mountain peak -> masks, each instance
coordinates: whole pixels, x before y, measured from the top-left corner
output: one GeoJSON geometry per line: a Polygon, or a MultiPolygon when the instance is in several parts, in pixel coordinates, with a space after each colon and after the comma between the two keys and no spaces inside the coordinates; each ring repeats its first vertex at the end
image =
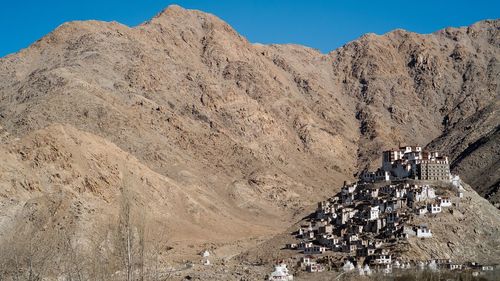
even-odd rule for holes
{"type": "MultiPolygon", "coordinates": [[[[379,166],[379,151],[404,143],[432,144],[432,149],[449,156],[453,164],[452,170],[493,202],[500,202],[498,164],[498,83],[500,54],[498,29],[488,27],[467,33],[467,28],[452,30],[444,35],[422,35],[397,31],[384,35],[367,35],[326,56],[316,51],[294,45],[255,46],[250,44],[227,24],[213,15],[172,5],[144,24],[131,28],[117,23],[86,21],[65,24],[24,51],[0,60],[0,248],[38,237],[61,244],[45,264],[68,268],[61,256],[73,255],[73,242],[92,249],[97,245],[119,245],[107,237],[119,237],[125,206],[131,205],[131,217],[140,220],[145,234],[154,237],[168,237],[168,259],[180,264],[192,259],[209,245],[226,246],[236,254],[265,237],[283,232],[290,222],[302,217],[311,205],[336,193],[344,181],[352,181],[359,172],[379,166]],[[19,237],[17,229],[26,229],[26,236],[19,237]],[[29,233],[34,227],[43,226],[40,231],[29,233]],[[54,194],[61,195],[61,205],[54,194]],[[58,249],[68,249],[68,255],[58,249]]],[[[481,231],[494,243],[498,240],[495,231],[484,231],[461,222],[468,232],[450,231],[456,240],[445,240],[439,250],[445,254],[500,259],[488,245],[468,234],[481,231]],[[446,242],[462,240],[469,243],[482,242],[470,252],[456,242],[451,249],[446,242]]],[[[483,213],[469,199],[478,196],[471,191],[463,197],[470,208],[447,215],[453,221],[474,213],[475,223],[500,227],[498,210],[489,205],[483,213]]],[[[5,253],[25,253],[28,260],[30,242],[5,253]]],[[[80,259],[100,262],[108,253],[99,251],[99,260],[93,253],[80,259]]],[[[108,264],[122,264],[112,254],[108,264]]],[[[114,274],[123,269],[109,267],[110,276],[114,274]]],[[[427,254],[434,244],[422,244],[427,254]]],[[[497,22],[485,22],[478,25],[494,26],[497,22]]],[[[446,239],[444,234],[437,232],[435,238],[446,239]]]]}
{"type": "Polygon", "coordinates": [[[178,5],[174,4],[168,6],[155,16],[154,18],[165,17],[163,16],[170,17],[168,16],[178,15],[182,13],[186,13],[188,10],[178,5]]]}
{"type": "Polygon", "coordinates": [[[152,23],[161,24],[166,22],[171,23],[187,25],[193,24],[200,21],[207,22],[205,21],[225,23],[220,19],[214,15],[197,10],[190,9],[186,9],[178,5],[174,5],[170,5],[152,18],[152,19],[146,22],[146,24],[152,23]]]}

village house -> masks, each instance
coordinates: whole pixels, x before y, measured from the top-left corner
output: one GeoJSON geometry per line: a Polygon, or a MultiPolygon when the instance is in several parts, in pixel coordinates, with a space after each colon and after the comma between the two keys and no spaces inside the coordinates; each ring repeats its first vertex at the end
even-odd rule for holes
{"type": "Polygon", "coordinates": [[[344,240],[350,243],[354,242],[359,240],[359,237],[355,234],[347,234],[344,236],[344,240]]]}
{"type": "Polygon", "coordinates": [[[268,280],[272,280],[289,281],[293,280],[293,275],[289,273],[288,269],[286,264],[282,263],[281,263],[277,265],[276,264],[274,272],[272,272],[269,276],[268,280]]]}
{"type": "Polygon", "coordinates": [[[424,206],[417,209],[417,214],[420,215],[425,215],[428,211],[426,206],[424,206]]]}
{"type": "Polygon", "coordinates": [[[369,232],[371,232],[377,234],[386,226],[386,222],[385,218],[380,218],[374,221],[369,221],[364,227],[364,231],[369,232]]]}
{"type": "Polygon", "coordinates": [[[300,262],[300,266],[304,268],[309,265],[314,264],[316,263],[313,258],[312,256],[303,256],[302,258],[301,256],[300,262]]]}
{"type": "Polygon", "coordinates": [[[385,265],[390,264],[392,263],[392,259],[391,255],[385,254],[378,254],[371,257],[370,263],[373,265],[385,265]]]}
{"type": "Polygon", "coordinates": [[[375,220],[379,218],[379,206],[369,206],[366,212],[367,214],[367,220],[371,220],[369,221],[375,220]]]}
{"type": "Polygon", "coordinates": [[[306,229],[302,229],[302,228],[297,231],[297,238],[307,239],[311,239],[315,237],[314,231],[306,229]]]}
{"type": "MultiPolygon", "coordinates": [[[[433,262],[437,264],[437,266],[441,268],[445,268],[449,266],[448,265],[452,262],[451,259],[436,259],[431,261],[433,261],[433,262]]],[[[430,260],[429,262],[431,262],[430,260]]]]}
{"type": "Polygon", "coordinates": [[[318,243],[320,244],[331,248],[334,247],[340,243],[340,239],[337,237],[331,234],[327,235],[323,235],[318,238],[318,243]]]}
{"type": "Polygon", "coordinates": [[[390,181],[391,177],[390,178],[390,173],[381,169],[376,170],[378,171],[372,172],[366,172],[362,173],[361,178],[363,181],[367,182],[386,181],[390,181]]]}
{"type": "Polygon", "coordinates": [[[315,223],[315,227],[317,228],[328,225],[328,221],[324,219],[318,219],[320,220],[316,220],[315,223]]]}
{"type": "Polygon", "coordinates": [[[342,225],[346,224],[349,220],[355,216],[358,211],[357,209],[353,209],[353,208],[348,207],[342,209],[340,214],[337,218],[337,222],[342,225]]]}
{"type": "Polygon", "coordinates": [[[492,265],[483,265],[479,268],[483,271],[492,271],[494,270],[494,266],[492,265]]]}
{"type": "Polygon", "coordinates": [[[352,242],[348,242],[342,245],[342,252],[349,253],[355,253],[357,251],[358,247],[358,243],[352,242]]]}
{"type": "Polygon", "coordinates": [[[395,187],[395,185],[389,184],[387,185],[383,185],[385,186],[380,187],[380,189],[379,189],[381,194],[390,195],[392,194],[395,187]]]}
{"type": "Polygon", "coordinates": [[[297,248],[300,250],[303,250],[313,247],[313,243],[311,242],[301,242],[299,243],[297,248]]]}
{"type": "Polygon", "coordinates": [[[452,270],[462,270],[463,266],[462,264],[454,263],[449,263],[447,267],[447,269],[452,270]]]}
{"type": "Polygon", "coordinates": [[[440,206],[443,207],[448,207],[452,206],[452,203],[450,198],[448,197],[438,197],[439,203],[440,201],[440,206]]]}
{"type": "Polygon", "coordinates": [[[327,248],[323,246],[311,245],[313,246],[308,247],[304,249],[304,254],[321,254],[328,250],[327,249],[327,248]]]}
{"type": "Polygon", "coordinates": [[[394,188],[392,193],[391,195],[395,198],[404,198],[406,195],[407,191],[406,184],[402,186],[398,186],[394,188]]]}
{"type": "Polygon", "coordinates": [[[401,228],[401,232],[405,234],[406,234],[407,237],[416,236],[416,233],[413,227],[408,226],[404,226],[401,228]]]}
{"type": "Polygon", "coordinates": [[[476,262],[469,262],[465,265],[468,267],[475,270],[488,271],[493,271],[497,265],[488,265],[480,264],[476,262]]]}
{"type": "Polygon", "coordinates": [[[432,237],[432,234],[430,229],[423,225],[419,225],[421,226],[417,226],[415,230],[416,232],[416,236],[419,238],[428,238],[432,237]]]}
{"type": "Polygon", "coordinates": [[[408,200],[416,202],[420,202],[436,198],[436,196],[434,188],[433,188],[428,185],[423,185],[420,187],[415,187],[410,191],[408,193],[408,200]]]}
{"type": "Polygon", "coordinates": [[[325,271],[325,267],[324,266],[320,264],[314,263],[315,264],[310,264],[306,266],[306,271],[310,273],[315,272],[321,272],[325,271]]]}
{"type": "Polygon", "coordinates": [[[441,212],[442,210],[440,203],[436,202],[437,203],[432,203],[428,205],[428,211],[432,214],[436,214],[441,212]]]}

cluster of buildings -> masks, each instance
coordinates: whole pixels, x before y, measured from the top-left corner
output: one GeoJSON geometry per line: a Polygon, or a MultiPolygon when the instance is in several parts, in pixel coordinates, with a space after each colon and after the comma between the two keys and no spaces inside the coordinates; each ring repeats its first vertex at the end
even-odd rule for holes
{"type": "MultiPolygon", "coordinates": [[[[303,255],[298,264],[303,271],[318,272],[335,268],[348,271],[357,269],[360,274],[371,274],[372,269],[390,272],[394,269],[421,268],[459,270],[467,268],[475,269],[482,266],[475,264],[457,264],[449,260],[415,261],[403,260],[400,253],[405,252],[409,238],[428,239],[433,237],[432,229],[425,224],[415,223],[415,221],[423,221],[430,216],[435,216],[458,203],[463,196],[463,190],[459,176],[450,175],[448,158],[436,152],[423,151],[421,147],[406,146],[396,150],[390,150],[383,153],[382,167],[376,173],[365,173],[359,182],[352,184],[344,184],[339,193],[328,199],[318,203],[316,211],[293,234],[297,239],[296,243],[287,244],[286,248],[300,251],[303,255]],[[450,188],[437,191],[428,181],[444,181],[450,188]],[[342,264],[338,264],[340,258],[342,264]]],[[[488,267],[479,270],[488,270],[492,268],[488,267]]]]}
{"type": "Polygon", "coordinates": [[[300,227],[295,234],[300,242],[286,245],[288,248],[300,250],[306,255],[322,254],[328,251],[340,252],[358,259],[369,265],[378,267],[392,264],[394,259],[393,250],[397,247],[398,243],[410,237],[425,238],[432,238],[432,230],[425,225],[414,225],[410,223],[414,216],[424,216],[428,214],[439,214],[443,209],[453,206],[450,197],[437,196],[434,188],[428,185],[420,185],[405,183],[378,185],[371,183],[357,183],[353,184],[345,184],[339,193],[325,201],[319,202],[316,211],[307,224],[300,227]]]}
{"type": "MultiPolygon", "coordinates": [[[[411,260],[407,261],[401,261],[396,259],[382,267],[378,267],[383,273],[391,273],[393,269],[398,270],[418,269],[423,270],[427,269],[432,271],[443,270],[457,271],[466,270],[470,270],[474,273],[486,272],[495,270],[495,265],[484,265],[472,262],[462,263],[458,263],[454,262],[450,259],[439,259],[420,261],[411,260]]],[[[362,264],[356,260],[350,261],[352,260],[347,259],[340,263],[324,263],[325,259],[317,259],[312,256],[305,256],[301,258],[300,263],[299,263],[302,269],[310,272],[321,272],[327,270],[325,264],[328,264],[329,269],[335,269],[339,271],[350,272],[356,272],[360,275],[371,275],[375,269],[368,264],[362,264]]],[[[472,275],[476,276],[479,274],[474,274],[472,275]]]]}
{"type": "Polygon", "coordinates": [[[366,172],[361,175],[361,179],[368,182],[379,181],[385,181],[407,179],[411,179],[437,181],[446,181],[448,182],[452,180],[450,172],[448,157],[439,154],[439,152],[423,150],[421,146],[405,146],[398,149],[387,150],[382,153],[382,165],[376,172],[366,172]]]}

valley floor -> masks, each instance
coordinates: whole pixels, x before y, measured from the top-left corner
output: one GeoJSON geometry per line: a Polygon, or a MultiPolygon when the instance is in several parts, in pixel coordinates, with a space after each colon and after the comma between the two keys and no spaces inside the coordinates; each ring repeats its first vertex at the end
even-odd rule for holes
{"type": "MultiPolygon", "coordinates": [[[[402,272],[398,272],[391,274],[376,273],[369,276],[361,276],[354,272],[346,273],[335,271],[331,271],[319,273],[314,273],[298,272],[294,274],[294,281],[319,281],[342,280],[346,281],[363,280],[369,281],[372,280],[487,280],[496,281],[500,275],[500,271],[485,272],[479,273],[476,277],[472,271],[461,272],[441,271],[432,272],[428,271],[409,270],[402,272]]],[[[218,280],[223,281],[238,280],[255,281],[268,280],[269,273],[273,270],[271,266],[229,265],[214,265],[210,266],[194,265],[188,269],[172,272],[168,280],[173,280],[177,281],[186,280],[197,280],[201,281],[208,280],[218,280]]]]}

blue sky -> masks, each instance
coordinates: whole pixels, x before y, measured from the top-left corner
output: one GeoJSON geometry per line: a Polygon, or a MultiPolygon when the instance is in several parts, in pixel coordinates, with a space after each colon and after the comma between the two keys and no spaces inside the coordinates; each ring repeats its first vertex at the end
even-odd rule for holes
{"type": "Polygon", "coordinates": [[[173,1],[139,0],[134,1],[124,0],[34,0],[30,1],[14,0],[1,0],[0,9],[0,57],[26,47],[64,22],[74,20],[96,19],[107,21],[117,21],[130,26],[135,26],[150,18],[169,5],[174,3],[186,8],[197,9],[212,13],[223,19],[252,42],[267,43],[294,43],[309,46],[327,52],[339,47],[365,33],[372,32],[381,34],[397,28],[401,28],[420,33],[429,33],[448,26],[466,26],[483,19],[495,19],[500,17],[500,0],[449,1],[434,0],[410,1],[406,0],[392,1],[360,1],[280,0],[240,1],[210,0],[203,1],[183,0],[173,1]]]}

